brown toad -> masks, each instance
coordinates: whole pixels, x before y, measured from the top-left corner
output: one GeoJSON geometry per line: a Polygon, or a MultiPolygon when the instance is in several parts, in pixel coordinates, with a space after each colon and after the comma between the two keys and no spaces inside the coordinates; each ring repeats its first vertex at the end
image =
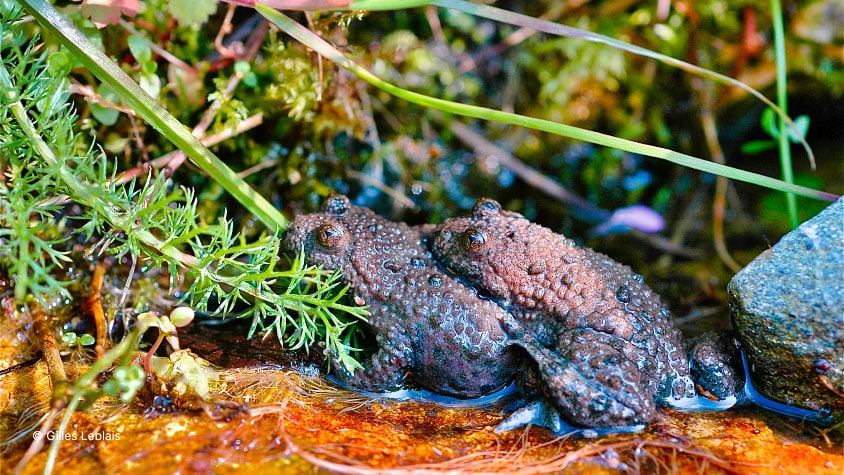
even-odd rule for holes
{"type": "Polygon", "coordinates": [[[430,242],[434,256],[463,281],[484,293],[514,317],[501,319],[512,343],[521,346],[536,363],[545,392],[563,417],[576,424],[591,427],[616,427],[640,425],[655,419],[657,403],[679,403],[695,395],[682,335],[672,323],[668,309],[661,304],[659,296],[646,286],[642,277],[604,255],[576,245],[570,239],[529,221],[519,214],[505,211],[494,200],[482,199],[475,204],[471,216],[447,220],[437,227],[430,242]]]}
{"type": "Polygon", "coordinates": [[[308,263],[332,270],[340,269],[343,281],[348,284],[356,302],[367,305],[371,313],[368,325],[378,350],[362,363],[363,369],[351,374],[332,357],[332,368],[339,379],[353,387],[373,391],[386,391],[399,388],[407,377],[423,388],[437,393],[464,398],[481,396],[502,388],[511,381],[518,366],[517,353],[507,346],[507,338],[496,319],[503,311],[495,303],[479,298],[476,292],[440,269],[423,243],[427,229],[389,221],[362,207],[352,206],[346,196],[334,195],[327,199],[321,212],[296,217],[285,230],[281,247],[288,253],[304,252],[308,263]]]}

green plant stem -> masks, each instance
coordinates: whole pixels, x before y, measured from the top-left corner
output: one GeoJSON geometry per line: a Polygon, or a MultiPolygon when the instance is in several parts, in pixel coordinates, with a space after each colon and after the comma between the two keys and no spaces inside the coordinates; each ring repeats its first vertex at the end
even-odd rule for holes
{"type": "MultiPolygon", "coordinates": [[[[776,61],[776,81],[777,103],[782,112],[787,115],[787,70],[785,44],[785,37],[781,4],[780,0],[771,0],[771,5],[776,61]]],[[[779,128],[778,145],[783,181],[790,183],[794,182],[791,152],[787,125],[781,118],[778,122],[779,128]]],[[[799,224],[796,199],[794,194],[786,192],[786,196],[788,211],[791,227],[796,228],[799,224]]]]}
{"type": "MultiPolygon", "coordinates": [[[[373,10],[395,10],[416,7],[430,4],[438,7],[456,10],[471,15],[555,35],[602,44],[634,54],[653,59],[704,78],[742,89],[769,106],[791,130],[791,136],[796,137],[807,153],[809,162],[814,170],[815,164],[814,153],[798,128],[783,108],[775,104],[762,94],[746,84],[735,79],[670,56],[590,31],[569,26],[487,5],[460,0],[440,0],[434,1],[412,0],[357,0],[345,5],[343,1],[332,2],[329,8],[373,10]]],[[[283,10],[316,10],[319,2],[282,0],[263,0],[262,4],[267,7],[283,10]]],[[[258,7],[257,1],[244,2],[229,0],[223,0],[243,6],[258,7]]]]}
{"type": "Polygon", "coordinates": [[[406,9],[430,4],[438,7],[456,10],[471,15],[555,35],[583,40],[602,44],[644,57],[648,57],[698,76],[742,89],[769,106],[791,130],[792,136],[796,137],[807,153],[809,162],[814,170],[815,164],[814,153],[793,121],[784,110],[755,89],[740,81],[679,59],[603,35],[514,12],[488,5],[461,0],[439,0],[435,1],[413,0],[338,0],[327,2],[300,0],[263,0],[260,4],[256,1],[222,0],[243,6],[256,7],[260,5],[281,10],[316,10],[322,8],[337,9],[386,10],[406,9]]]}
{"type": "Polygon", "coordinates": [[[685,154],[659,147],[640,143],[604,134],[546,120],[529,117],[477,106],[462,104],[428,96],[407,90],[384,81],[353,61],[317,35],[280,12],[260,4],[255,9],[290,36],[374,86],[409,102],[454,114],[526,127],[652,157],[658,158],[709,173],[782,191],[788,191],[799,195],[822,200],[834,201],[839,197],[833,194],[787,183],[773,178],[711,162],[685,154]]]}
{"type": "Polygon", "coordinates": [[[74,396],[64,409],[64,412],[54,436],[53,442],[51,442],[44,468],[44,475],[52,475],[59,448],[64,437],[64,434],[72,416],[75,412],[81,402],[81,397],[74,396]]]}
{"type": "Polygon", "coordinates": [[[364,10],[394,10],[411,8],[428,5],[434,3],[429,0],[352,0],[348,6],[349,9],[355,10],[359,9],[364,10]]]}
{"type": "Polygon", "coordinates": [[[69,50],[99,79],[105,83],[130,107],[141,117],[159,131],[176,146],[183,151],[206,173],[217,182],[269,229],[273,230],[285,227],[287,219],[274,207],[240,178],[224,163],[198,141],[189,130],[151,97],[110,58],[101,51],[89,40],[64,16],[45,0],[19,0],[28,13],[35,17],[40,26],[55,36],[69,50]]]}
{"type": "MultiPolygon", "coordinates": [[[[29,287],[30,275],[30,260],[28,256],[31,251],[27,240],[27,245],[21,245],[19,249],[18,258],[19,266],[17,270],[15,282],[15,302],[24,302],[29,287]]],[[[13,223],[13,227],[17,236],[22,237],[28,235],[27,230],[23,228],[29,225],[26,219],[18,219],[13,223]]]]}
{"type": "Polygon", "coordinates": [[[245,7],[254,8],[259,2],[272,8],[282,10],[305,11],[338,10],[368,10],[372,11],[404,9],[428,5],[433,2],[429,0],[222,0],[223,2],[245,7]]]}

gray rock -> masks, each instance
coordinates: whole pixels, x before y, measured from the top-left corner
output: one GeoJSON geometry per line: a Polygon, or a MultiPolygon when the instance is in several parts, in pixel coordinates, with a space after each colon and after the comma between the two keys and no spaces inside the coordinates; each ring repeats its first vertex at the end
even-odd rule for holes
{"type": "Polygon", "coordinates": [[[733,278],[728,287],[732,312],[739,340],[749,364],[753,386],[764,396],[778,402],[831,415],[833,420],[844,418],[844,197],[782,238],[773,248],[764,252],[733,278]]]}

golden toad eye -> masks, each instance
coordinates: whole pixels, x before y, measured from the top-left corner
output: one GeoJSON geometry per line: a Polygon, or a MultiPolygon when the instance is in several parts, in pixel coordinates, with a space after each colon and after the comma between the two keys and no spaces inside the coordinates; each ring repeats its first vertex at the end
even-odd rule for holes
{"type": "Polygon", "coordinates": [[[340,224],[332,222],[328,222],[320,225],[316,231],[316,237],[319,245],[327,249],[333,249],[339,246],[344,241],[345,235],[345,231],[340,224]]]}
{"type": "Polygon", "coordinates": [[[476,255],[481,253],[485,249],[487,241],[487,235],[482,231],[474,228],[470,228],[460,235],[460,244],[464,251],[472,255],[476,255]]]}

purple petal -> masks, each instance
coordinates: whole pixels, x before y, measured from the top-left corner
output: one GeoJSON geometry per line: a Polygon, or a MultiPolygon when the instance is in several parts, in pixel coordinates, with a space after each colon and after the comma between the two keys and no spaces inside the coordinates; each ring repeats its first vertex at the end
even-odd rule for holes
{"type": "Polygon", "coordinates": [[[665,227],[665,222],[661,215],[649,207],[642,205],[635,205],[627,207],[616,209],[606,221],[595,228],[593,232],[597,235],[607,234],[617,232],[624,232],[634,229],[640,230],[647,233],[655,233],[660,231],[665,227]]]}

